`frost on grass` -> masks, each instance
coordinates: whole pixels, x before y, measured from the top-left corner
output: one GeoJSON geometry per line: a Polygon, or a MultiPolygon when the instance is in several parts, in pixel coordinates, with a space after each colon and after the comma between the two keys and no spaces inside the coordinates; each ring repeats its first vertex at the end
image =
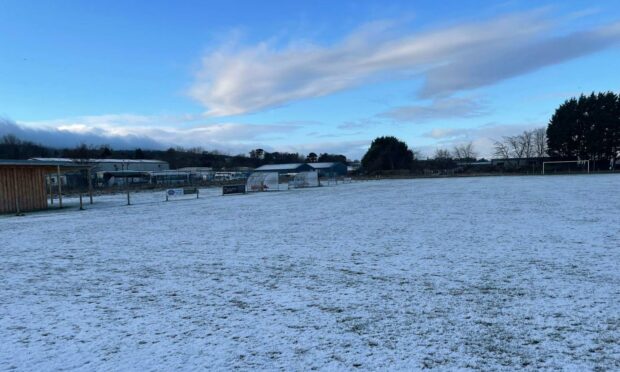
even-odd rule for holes
{"type": "Polygon", "coordinates": [[[203,190],[201,199],[163,203],[162,193],[134,195],[134,205],[126,208],[122,195],[101,198],[90,210],[37,213],[20,218],[0,217],[0,369],[37,370],[49,369],[162,370],[206,368],[217,369],[429,369],[619,369],[620,365],[620,180],[618,176],[568,177],[512,177],[368,182],[307,190],[220,198],[216,190],[203,190]]]}

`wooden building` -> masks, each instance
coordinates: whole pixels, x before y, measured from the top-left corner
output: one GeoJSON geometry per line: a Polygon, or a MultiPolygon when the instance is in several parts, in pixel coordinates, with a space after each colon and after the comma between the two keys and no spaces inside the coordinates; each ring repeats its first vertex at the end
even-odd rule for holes
{"type": "MultiPolygon", "coordinates": [[[[46,177],[49,174],[57,174],[59,177],[63,172],[74,171],[81,169],[89,169],[88,166],[76,164],[61,164],[57,162],[48,162],[24,160],[0,160],[0,214],[9,213],[20,213],[26,211],[31,211],[47,209],[48,205],[47,200],[46,177]]],[[[62,196],[62,191],[59,186],[58,195],[62,196]]],[[[59,199],[59,206],[62,207],[62,199],[59,199]]]]}

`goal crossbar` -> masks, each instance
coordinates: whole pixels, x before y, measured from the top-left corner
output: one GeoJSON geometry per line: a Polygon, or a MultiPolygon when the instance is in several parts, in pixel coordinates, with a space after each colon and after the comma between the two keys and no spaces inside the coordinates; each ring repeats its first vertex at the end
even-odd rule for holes
{"type": "Polygon", "coordinates": [[[551,161],[543,162],[542,165],[542,173],[544,176],[545,172],[545,165],[547,164],[551,164],[570,163],[576,163],[579,165],[586,164],[587,166],[587,173],[590,173],[590,161],[588,160],[574,160],[572,161],[551,161]]]}

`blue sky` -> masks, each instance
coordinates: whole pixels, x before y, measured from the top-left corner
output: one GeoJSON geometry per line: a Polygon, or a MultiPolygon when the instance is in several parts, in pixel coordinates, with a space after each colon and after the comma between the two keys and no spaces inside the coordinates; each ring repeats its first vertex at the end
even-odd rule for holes
{"type": "Polygon", "coordinates": [[[619,90],[620,10],[616,1],[391,1],[114,1],[22,1],[4,0],[0,2],[0,118],[0,135],[8,132],[52,146],[70,146],[80,143],[121,147],[200,147],[237,154],[259,146],[268,150],[344,153],[352,159],[361,157],[372,139],[380,135],[396,135],[424,155],[471,140],[481,156],[492,156],[492,140],[545,125],[556,106],[564,100],[581,92],[619,90]]]}

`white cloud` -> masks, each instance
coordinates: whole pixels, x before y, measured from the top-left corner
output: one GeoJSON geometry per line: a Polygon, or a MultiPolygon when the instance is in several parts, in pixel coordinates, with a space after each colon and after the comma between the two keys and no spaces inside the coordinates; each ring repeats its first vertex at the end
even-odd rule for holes
{"type": "Polygon", "coordinates": [[[273,142],[285,142],[286,137],[310,125],[316,125],[316,122],[295,121],[270,125],[261,125],[234,123],[200,124],[185,128],[181,125],[165,126],[161,124],[164,120],[160,117],[154,116],[122,115],[103,115],[44,121],[15,123],[9,120],[0,118],[0,135],[13,134],[21,139],[57,148],[73,147],[83,143],[89,145],[108,145],[116,149],[131,149],[139,147],[146,149],[164,149],[170,147],[201,147],[207,150],[217,150],[224,153],[237,154],[246,153],[255,148],[262,148],[268,151],[284,151],[305,154],[310,152],[343,154],[352,159],[359,159],[366,152],[371,140],[361,140],[327,141],[296,144],[292,143],[273,146],[273,142]],[[150,123],[158,123],[157,127],[150,123]]]}
{"type": "Polygon", "coordinates": [[[485,46],[479,46],[462,50],[455,60],[429,70],[426,74],[426,81],[420,93],[420,97],[431,97],[441,94],[448,94],[489,85],[502,80],[518,76],[538,69],[592,53],[620,43],[620,22],[593,30],[576,32],[567,35],[550,37],[539,35],[533,39],[520,39],[512,40],[496,45],[492,49],[485,46]]]}
{"type": "Polygon", "coordinates": [[[484,103],[480,100],[469,98],[439,98],[426,105],[412,105],[396,107],[378,115],[380,117],[388,118],[400,122],[405,122],[422,123],[438,119],[476,117],[486,114],[488,111],[484,103]]]}
{"type": "Polygon", "coordinates": [[[347,121],[339,125],[338,124],[338,129],[349,131],[355,130],[357,131],[379,125],[383,122],[372,118],[363,118],[361,119],[347,121]]]}
{"type": "Polygon", "coordinates": [[[282,105],[293,101],[325,95],[375,81],[401,78],[422,77],[425,81],[419,97],[435,97],[490,84],[608,47],[618,42],[620,34],[620,24],[557,36],[558,29],[542,10],[496,18],[483,22],[458,25],[448,28],[390,38],[389,22],[373,23],[353,32],[340,42],[329,46],[293,43],[280,49],[267,42],[244,48],[223,47],[204,56],[200,70],[188,94],[204,105],[211,116],[220,116],[242,114],[282,105]]]}
{"type": "Polygon", "coordinates": [[[472,131],[468,129],[446,128],[435,128],[423,135],[437,140],[443,140],[457,137],[467,135],[472,131]]]}
{"type": "Polygon", "coordinates": [[[173,146],[200,147],[234,153],[245,152],[257,145],[268,149],[266,142],[288,135],[300,128],[300,124],[290,123],[271,125],[257,125],[237,123],[225,123],[205,124],[195,123],[193,118],[189,116],[189,122],[182,122],[181,117],[126,115],[100,115],[46,121],[13,123],[7,120],[0,121],[0,135],[12,133],[22,139],[54,147],[72,147],[82,143],[90,145],[109,145],[118,149],[133,148],[137,147],[159,149],[173,146]]]}
{"type": "Polygon", "coordinates": [[[163,144],[139,133],[133,133],[123,132],[123,134],[117,134],[120,130],[94,127],[84,122],[74,120],[62,121],[62,120],[38,123],[15,123],[7,119],[0,118],[0,136],[10,134],[17,136],[19,139],[29,141],[56,148],[73,147],[81,144],[96,145],[109,145],[117,149],[129,149],[138,147],[155,149],[163,147],[163,144]]]}

